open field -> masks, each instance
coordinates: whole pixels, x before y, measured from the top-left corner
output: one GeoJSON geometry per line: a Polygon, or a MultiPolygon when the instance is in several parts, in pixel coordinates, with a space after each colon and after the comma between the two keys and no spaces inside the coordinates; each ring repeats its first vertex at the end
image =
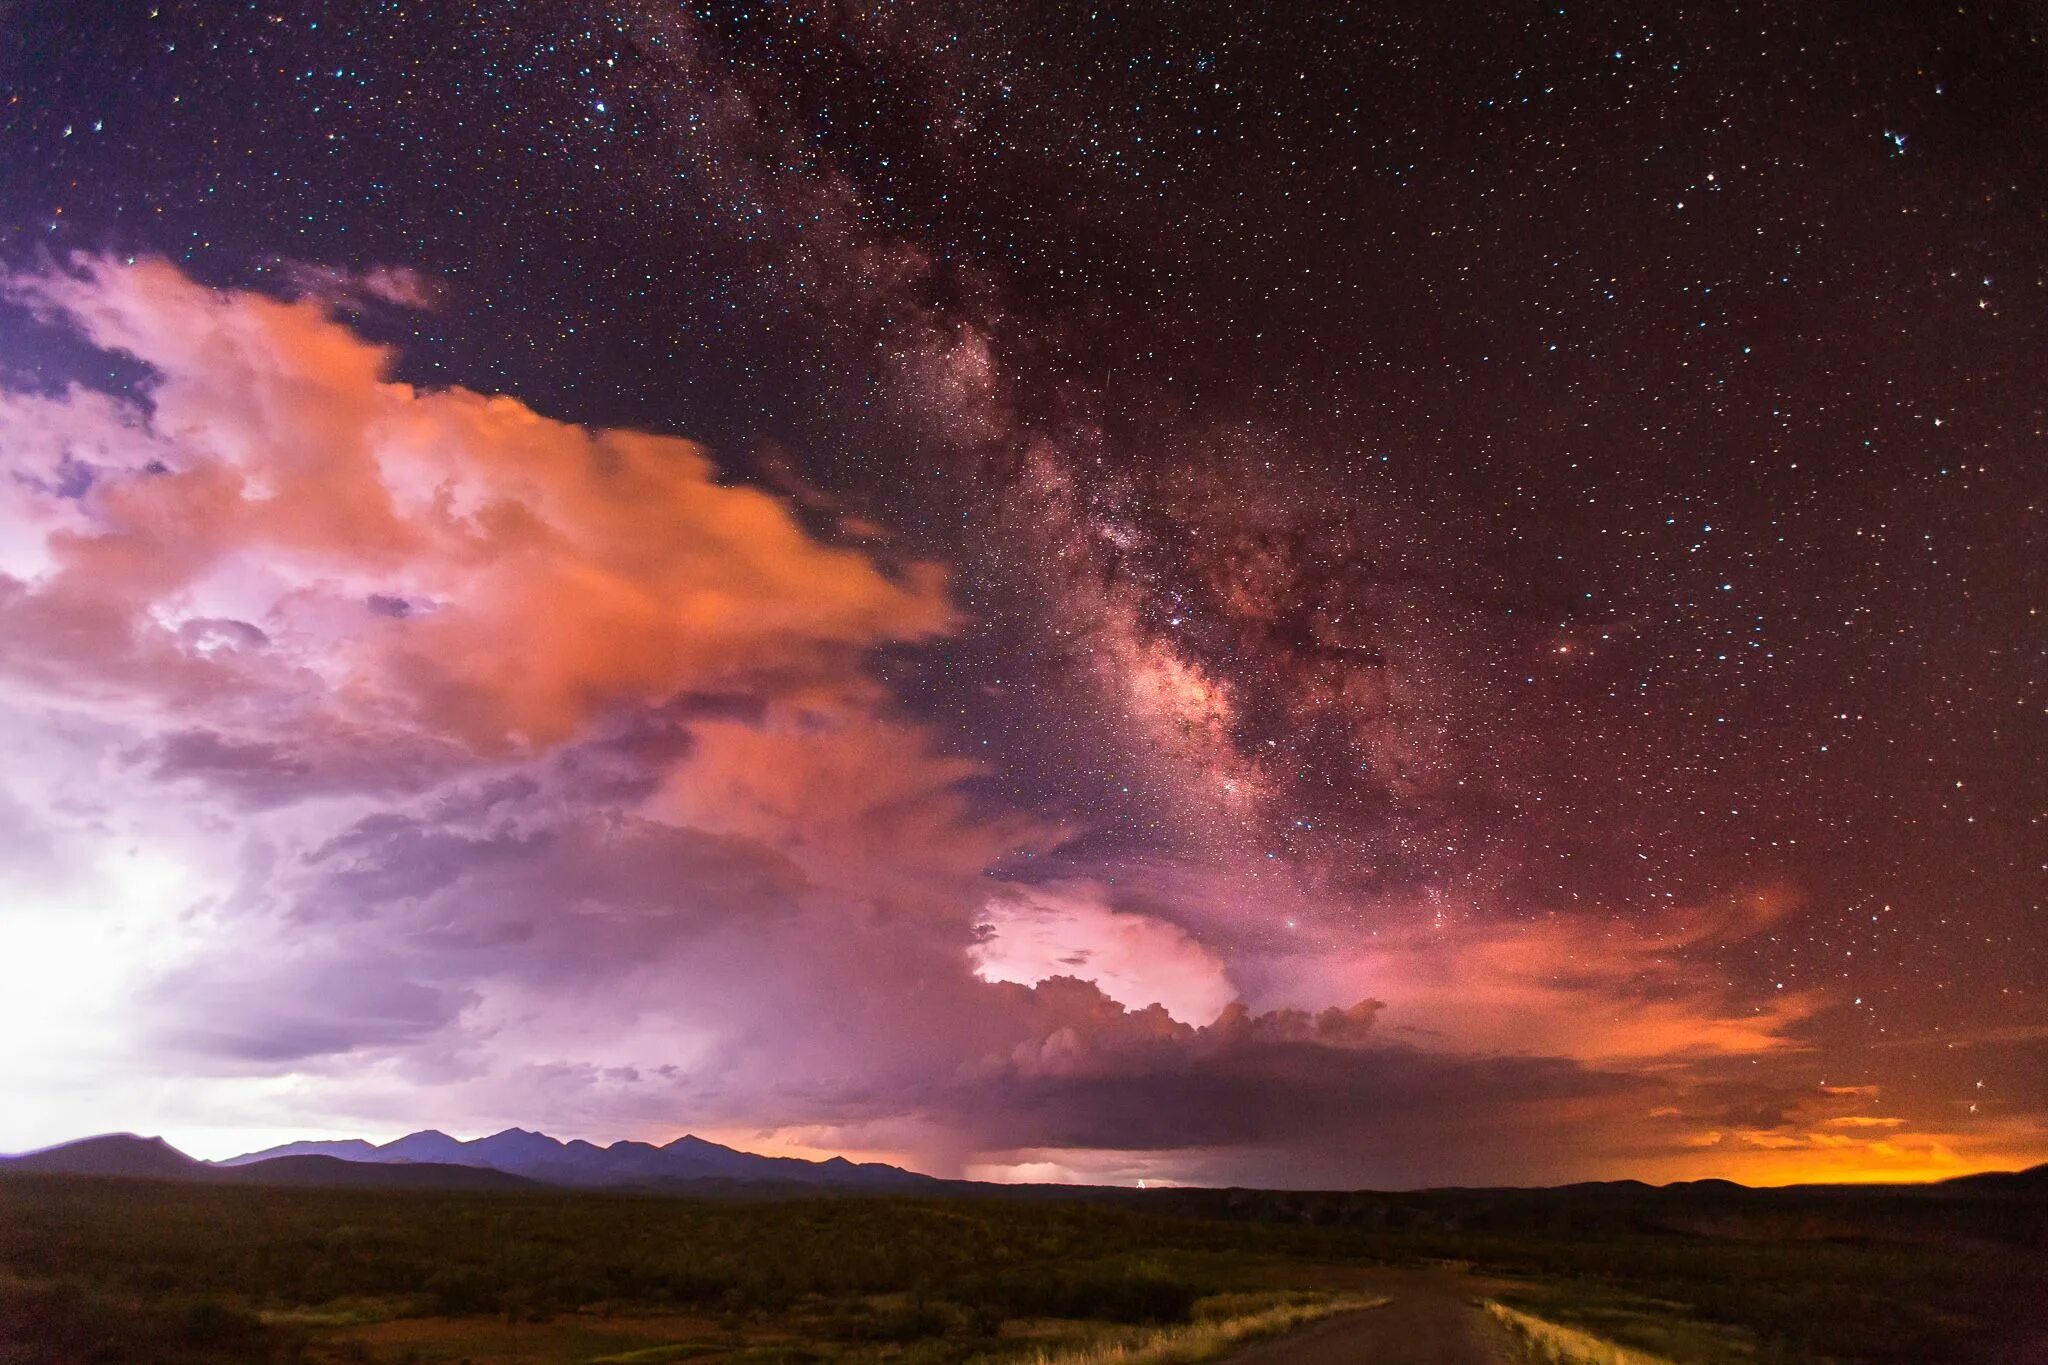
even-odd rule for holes
{"type": "Polygon", "coordinates": [[[1871,1195],[1822,1217],[1782,1199],[1705,1214],[1616,1198],[1459,1192],[1406,1196],[1298,1196],[1178,1191],[1167,1197],[826,1198],[726,1200],[599,1194],[286,1189],[17,1174],[0,1181],[0,1362],[517,1362],[680,1361],[780,1365],[1108,1359],[1176,1361],[1207,1358],[1247,1322],[1272,1327],[1364,1300],[1400,1278],[1385,1267],[1436,1263],[1435,1276],[1512,1307],[1674,1361],[2011,1361],[2040,1322],[2048,1255],[2002,1201],[1943,1212],[1924,1200],[1896,1213],[1871,1195]],[[1194,1355],[1173,1355],[1171,1341],[1205,1344],[1194,1355]],[[1791,1207],[1805,1228],[1781,1226],[1791,1207]]]}

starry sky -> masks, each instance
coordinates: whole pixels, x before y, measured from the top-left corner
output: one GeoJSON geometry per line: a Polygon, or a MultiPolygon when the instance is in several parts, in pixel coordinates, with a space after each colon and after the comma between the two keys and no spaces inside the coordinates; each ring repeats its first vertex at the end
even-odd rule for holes
{"type": "Polygon", "coordinates": [[[2048,438],[2048,20],[2039,6],[1821,3],[1232,6],[557,3],[0,2],[0,789],[0,1013],[5,1149],[121,1127],[220,1156],[289,1137],[528,1127],[602,1140],[697,1132],[760,1151],[871,1156],[982,1178],[1396,1187],[1595,1178],[1922,1179],[2048,1159],[2041,509],[2048,438]]]}

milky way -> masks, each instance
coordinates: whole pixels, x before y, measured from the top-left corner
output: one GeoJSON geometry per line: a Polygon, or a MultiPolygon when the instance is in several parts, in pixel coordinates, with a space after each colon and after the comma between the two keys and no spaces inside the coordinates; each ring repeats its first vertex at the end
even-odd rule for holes
{"type": "Polygon", "coordinates": [[[2040,696],[2048,110],[2038,10],[1845,5],[1230,8],[320,4],[19,3],[0,8],[0,428],[0,723],[22,760],[0,788],[25,982],[58,983],[2,1019],[47,1033],[51,1053],[11,1077],[49,1099],[0,1142],[154,1123],[205,1149],[260,1135],[521,1124],[594,1137],[711,1129],[759,1147],[873,1152],[972,1173],[1356,1184],[1716,1173],[1751,1179],[1941,1175],[2048,1155],[2040,696]],[[109,1107],[113,1076],[160,1084],[138,1117],[109,1107]]]}

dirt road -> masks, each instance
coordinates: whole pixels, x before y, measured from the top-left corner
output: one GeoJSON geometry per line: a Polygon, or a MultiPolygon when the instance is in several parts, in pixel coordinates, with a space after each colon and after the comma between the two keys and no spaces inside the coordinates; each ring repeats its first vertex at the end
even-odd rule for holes
{"type": "Polygon", "coordinates": [[[1255,1345],[1230,1358],[1229,1365],[1519,1365],[1524,1359],[1511,1335],[1472,1304],[1482,1291],[1470,1277],[1422,1271],[1387,1271],[1374,1274],[1359,1287],[1390,1299],[1380,1308],[1338,1316],[1255,1345]]]}

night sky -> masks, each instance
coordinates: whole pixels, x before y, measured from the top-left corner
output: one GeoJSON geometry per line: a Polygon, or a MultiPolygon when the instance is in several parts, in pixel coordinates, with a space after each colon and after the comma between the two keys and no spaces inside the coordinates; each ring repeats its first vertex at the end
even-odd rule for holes
{"type": "Polygon", "coordinates": [[[755,1150],[875,1155],[951,1175],[1353,1186],[1719,1176],[1748,1180],[1927,1178],[2048,1159],[2041,512],[2048,459],[2048,16],[2035,4],[1018,6],[4,1],[0,14],[0,805],[0,1024],[10,1037],[0,1149],[133,1128],[218,1156],[288,1137],[533,1128],[602,1140],[703,1132],[755,1150]]]}

